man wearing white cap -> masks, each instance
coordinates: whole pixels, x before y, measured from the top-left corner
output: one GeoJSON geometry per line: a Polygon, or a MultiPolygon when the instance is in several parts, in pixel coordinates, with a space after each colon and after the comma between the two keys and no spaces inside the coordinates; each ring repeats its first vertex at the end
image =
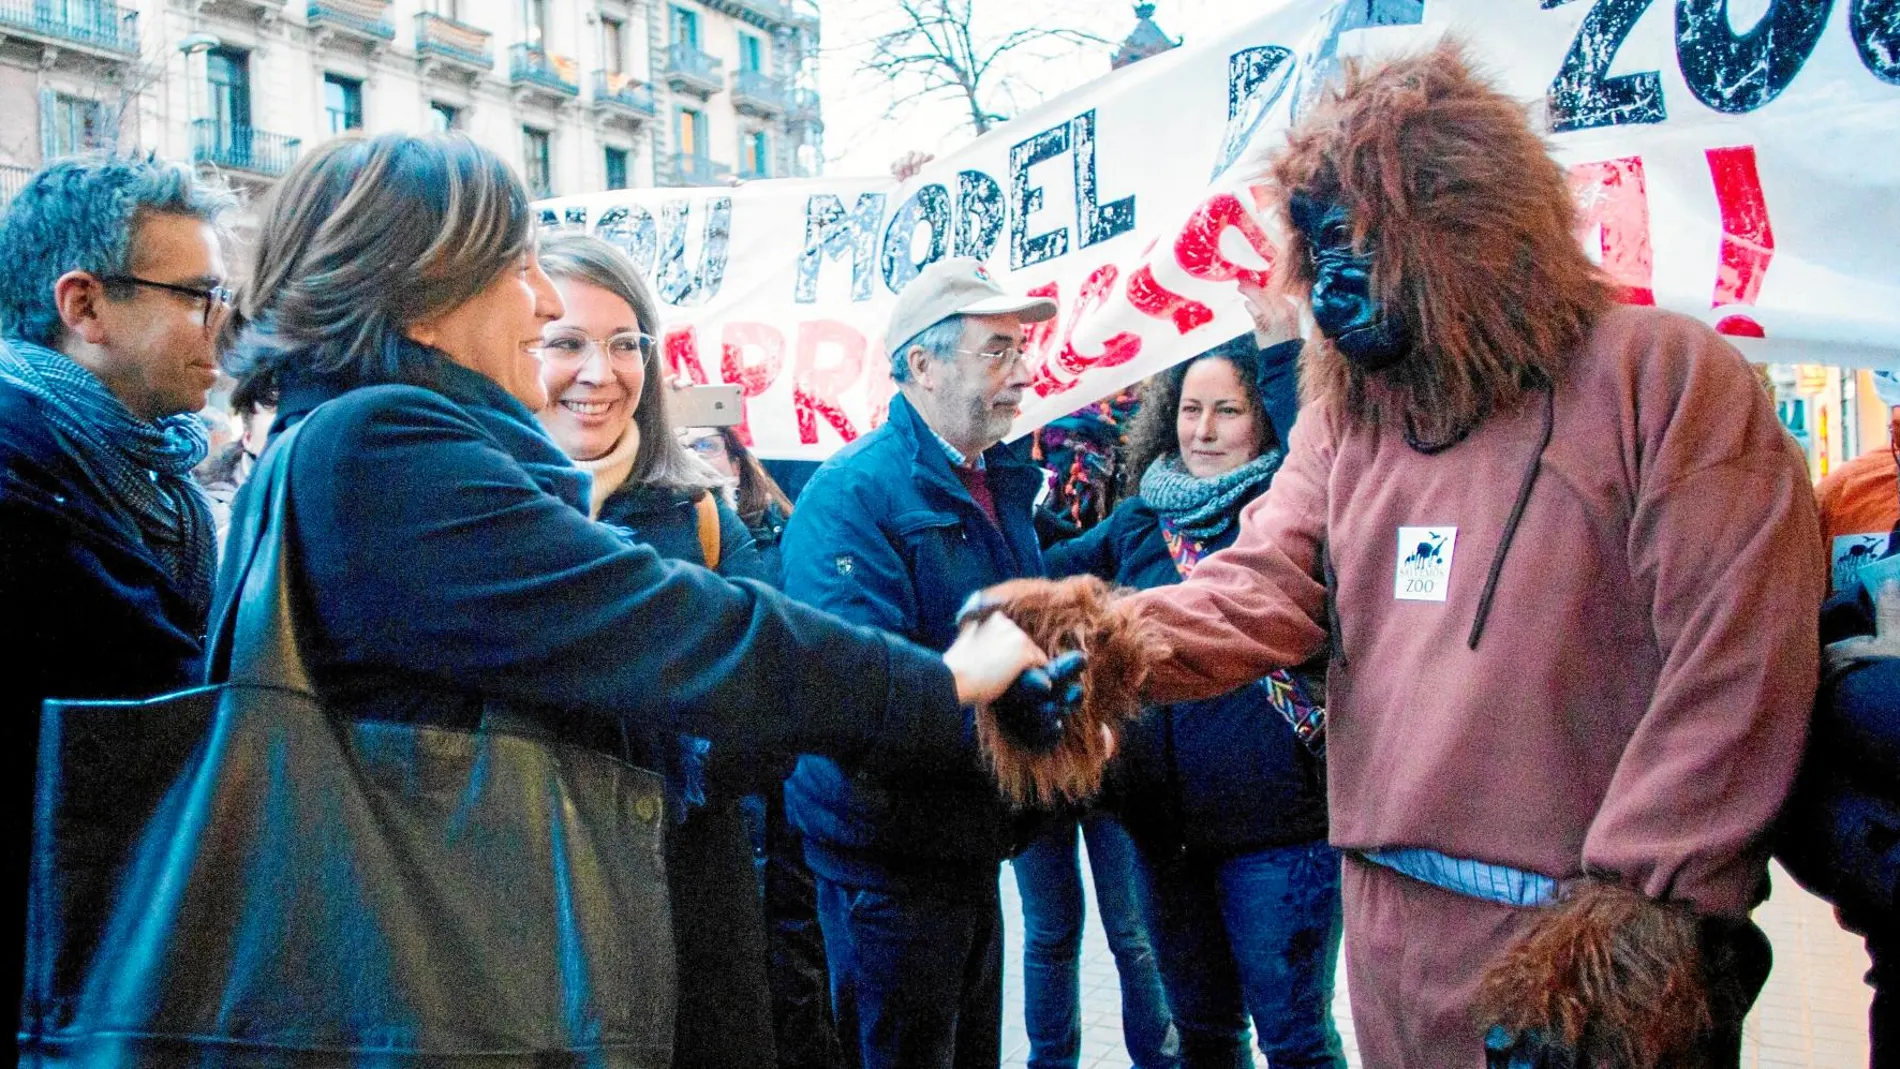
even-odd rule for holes
{"type": "MultiPolygon", "coordinates": [[[[1031,511],[1044,477],[999,445],[1014,420],[1031,377],[1024,352],[1024,325],[1054,317],[1054,301],[1007,295],[977,260],[957,257],[930,265],[904,288],[891,317],[885,341],[898,391],[886,424],[841,450],[816,472],[804,490],[782,542],[786,594],[853,621],[893,631],[935,649],[946,649],[957,633],[956,613],[970,594],[991,584],[1043,572],[1031,511]]],[[[1000,1063],[1001,973],[999,865],[1033,837],[1036,815],[1011,812],[972,747],[967,765],[915,769],[896,779],[826,758],[803,756],[785,789],[788,816],[805,837],[807,857],[815,874],[838,1029],[848,1064],[866,1069],[992,1069],[1000,1063]]]]}

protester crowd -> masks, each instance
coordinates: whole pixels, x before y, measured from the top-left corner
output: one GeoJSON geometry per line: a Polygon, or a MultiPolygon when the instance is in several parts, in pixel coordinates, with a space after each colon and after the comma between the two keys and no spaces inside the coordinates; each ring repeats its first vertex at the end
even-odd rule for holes
{"type": "MultiPolygon", "coordinates": [[[[1368,1066],[1739,1065],[1741,1023],[1771,965],[1753,924],[1771,849],[1865,939],[1874,962],[1873,1065],[1899,1066],[1900,576],[1871,551],[1826,572],[1823,533],[1900,550],[1900,438],[1814,488],[1749,366],[1713,332],[1680,316],[1618,306],[1571,236],[1567,186],[1520,112],[1444,50],[1353,72],[1270,162],[1288,238],[1274,289],[1242,291],[1257,325],[1027,443],[1005,443],[1032,375],[1025,328],[1056,315],[1053,301],[1005,292],[974,259],[940,259],[903,288],[884,336],[896,390],[886,422],[822,464],[793,502],[732,427],[675,428],[660,306],[626,253],[596,236],[534,234],[523,185],[495,155],[459,135],[346,137],[309,152],[268,195],[243,266],[227,262],[228,193],[158,159],[63,160],[28,180],[0,227],[0,592],[9,747],[0,1000],[18,1009],[22,1058],[90,1063],[545,1064],[994,1069],[1004,1046],[1002,864],[1019,886],[1030,1066],[1082,1065],[1083,848],[1121,982],[1125,1054],[1136,1067],[1345,1066],[1331,1011],[1343,935],[1359,1049],[1368,1066]],[[289,728],[240,767],[208,733],[192,778],[147,786],[149,813],[85,810],[93,824],[140,820],[122,857],[66,847],[102,841],[61,792],[69,762],[112,760],[54,716],[244,679],[265,661],[331,725],[395,725],[397,735],[337,729],[360,813],[300,776],[289,728]],[[1031,755],[1050,749],[1112,670],[1034,643],[1043,583],[973,625],[963,615],[1000,583],[1069,577],[1128,589],[1109,612],[1166,646],[1139,676],[1146,711],[1115,736],[1100,795],[1072,805],[1017,805],[998,792],[980,718],[1031,755]],[[272,843],[302,813],[298,868],[224,842],[228,808],[193,801],[247,776],[261,783],[245,842],[272,843]],[[437,751],[496,732],[558,756],[518,783],[499,771],[516,751],[476,747],[453,779],[437,751]],[[198,418],[221,368],[235,378],[236,435],[214,458],[198,418]],[[196,850],[235,861],[175,889],[144,871],[196,850]],[[1597,974],[1549,948],[1562,942],[1649,963],[1597,974]],[[447,880],[423,861],[465,847],[475,860],[447,880]],[[264,606],[289,622],[267,642],[245,634],[264,606]],[[487,857],[538,858],[536,874],[483,869],[487,857]],[[513,803],[521,829],[482,822],[513,803]]],[[[177,747],[127,727],[126,746],[177,747]]]]}

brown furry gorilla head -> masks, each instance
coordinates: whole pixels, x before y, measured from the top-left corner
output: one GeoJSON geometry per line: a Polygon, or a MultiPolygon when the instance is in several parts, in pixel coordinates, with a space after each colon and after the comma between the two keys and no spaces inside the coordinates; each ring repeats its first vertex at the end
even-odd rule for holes
{"type": "MultiPolygon", "coordinates": [[[[1584,253],[1575,235],[1575,206],[1563,171],[1531,127],[1525,107],[1474,72],[1460,45],[1448,41],[1423,54],[1377,62],[1347,61],[1342,81],[1293,130],[1268,165],[1270,206],[1286,217],[1287,201],[1296,194],[1342,206],[1352,221],[1355,245],[1373,252],[1372,288],[1388,314],[1402,318],[1415,344],[1409,356],[1397,365],[1371,374],[1354,369],[1317,334],[1304,356],[1303,396],[1343,407],[1343,414],[1365,421],[1407,420],[1417,443],[1450,442],[1470,431],[1490,412],[1509,409],[1540,381],[1557,382],[1562,362],[1612,300],[1612,286],[1584,253]]],[[[1306,299],[1313,281],[1309,252],[1296,229],[1289,227],[1288,243],[1273,268],[1279,291],[1306,299]]]]}
{"type": "Polygon", "coordinates": [[[1059,800],[1079,802],[1098,794],[1112,750],[1101,729],[1105,726],[1117,737],[1123,725],[1141,713],[1139,692],[1153,666],[1168,657],[1171,650],[1154,635],[1152,626],[1112,608],[1121,593],[1097,577],[1083,576],[1056,581],[1015,579],[984,591],[992,605],[979,616],[1002,610],[1051,656],[1078,649],[1088,657],[1081,710],[1066,722],[1062,739],[1050,754],[1024,753],[1001,734],[989,709],[982,709],[977,718],[978,741],[1004,795],[1017,804],[1053,805],[1059,800]]]}

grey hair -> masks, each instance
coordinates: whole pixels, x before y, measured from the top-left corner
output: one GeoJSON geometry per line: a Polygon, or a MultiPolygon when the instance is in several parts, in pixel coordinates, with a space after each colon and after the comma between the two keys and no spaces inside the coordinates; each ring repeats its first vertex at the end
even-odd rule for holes
{"type": "Polygon", "coordinates": [[[900,345],[890,353],[892,379],[899,384],[907,382],[910,376],[907,355],[912,348],[922,348],[931,356],[944,360],[952,360],[962,340],[964,329],[964,316],[953,314],[923,329],[900,345]]]}
{"type": "MultiPolygon", "coordinates": [[[[57,347],[64,329],[54,297],[55,282],[64,274],[77,269],[98,276],[132,274],[139,226],[152,213],[198,218],[219,228],[236,199],[227,187],[194,174],[188,167],[151,156],[132,158],[94,155],[56,161],[30,177],[11,203],[0,226],[0,304],[0,333],[49,347],[57,347]]],[[[107,286],[108,294],[120,298],[126,286],[107,286]]]]}
{"type": "Polygon", "coordinates": [[[667,382],[659,351],[660,324],[657,304],[635,265],[620,249],[598,237],[576,233],[566,233],[545,239],[538,252],[542,268],[552,279],[585,282],[620,297],[633,311],[640,331],[656,341],[643,354],[644,386],[631,418],[639,433],[639,448],[626,482],[631,485],[654,486],[691,493],[727,491],[732,481],[681,445],[671,427],[666,412],[667,382]]]}

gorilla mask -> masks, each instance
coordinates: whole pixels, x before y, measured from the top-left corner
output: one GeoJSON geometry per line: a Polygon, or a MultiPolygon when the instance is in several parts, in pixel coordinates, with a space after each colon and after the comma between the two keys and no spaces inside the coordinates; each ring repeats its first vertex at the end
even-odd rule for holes
{"type": "Polygon", "coordinates": [[[1372,291],[1373,252],[1355,250],[1350,219],[1345,207],[1295,193],[1288,200],[1288,216],[1303,238],[1312,267],[1311,306],[1316,325],[1343,358],[1362,372],[1376,372],[1400,362],[1412,347],[1403,324],[1388,314],[1372,291]]]}

